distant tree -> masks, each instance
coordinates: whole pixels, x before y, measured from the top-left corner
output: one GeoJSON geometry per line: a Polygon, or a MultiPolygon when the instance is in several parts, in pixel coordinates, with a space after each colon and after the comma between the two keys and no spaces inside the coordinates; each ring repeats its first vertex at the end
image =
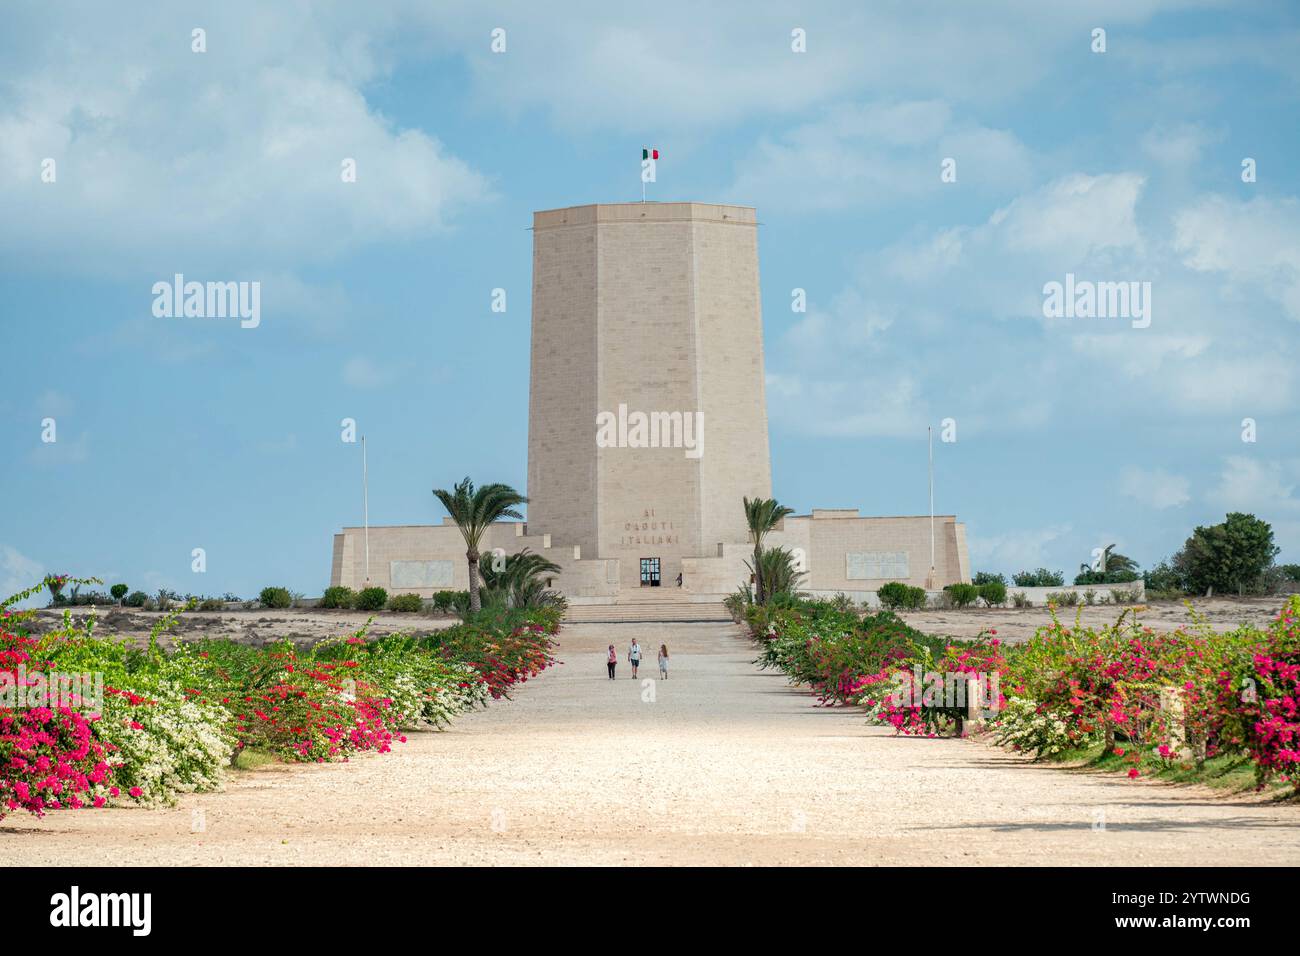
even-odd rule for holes
{"type": "Polygon", "coordinates": [[[1227,515],[1224,522],[1211,526],[1198,526],[1172,561],[1174,569],[1182,575],[1190,592],[1205,593],[1215,590],[1242,594],[1256,584],[1281,550],[1274,545],[1273,533],[1269,524],[1249,514],[1234,512],[1227,515]]]}
{"type": "Polygon", "coordinates": [[[1105,547],[1097,560],[1093,563],[1084,563],[1080,565],[1080,577],[1121,573],[1132,573],[1136,575],[1138,564],[1131,558],[1113,550],[1116,545],[1110,544],[1105,547]]]}
{"type": "Polygon", "coordinates": [[[999,573],[980,571],[975,574],[971,583],[977,587],[983,585],[993,583],[999,583],[1005,586],[1007,583],[1005,576],[999,573]]]}
{"type": "Polygon", "coordinates": [[[480,546],[482,536],[491,524],[504,518],[522,519],[522,515],[514,507],[529,500],[507,484],[493,483],[476,489],[471,479],[467,477],[450,491],[434,489],[433,494],[438,498],[460,530],[467,546],[466,554],[468,565],[470,612],[475,613],[482,609],[479,576],[480,546]]]}
{"type": "Polygon", "coordinates": [[[1057,587],[1064,585],[1064,575],[1060,571],[1054,572],[1044,568],[1039,568],[1034,571],[1022,571],[1013,575],[1014,583],[1020,587],[1057,587]]]}
{"type": "Polygon", "coordinates": [[[119,583],[111,586],[110,591],[111,596],[120,604],[128,593],[129,589],[127,585],[123,583],[119,583]]]}
{"type": "Polygon", "coordinates": [[[1187,584],[1183,573],[1173,566],[1169,560],[1163,560],[1144,573],[1143,578],[1147,590],[1153,592],[1186,592],[1187,584]]]}

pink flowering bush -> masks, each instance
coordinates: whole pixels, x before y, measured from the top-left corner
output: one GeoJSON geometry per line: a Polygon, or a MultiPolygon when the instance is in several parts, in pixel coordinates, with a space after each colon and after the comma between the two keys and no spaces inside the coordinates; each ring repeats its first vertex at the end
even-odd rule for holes
{"type": "MultiPolygon", "coordinates": [[[[98,738],[94,725],[98,715],[82,714],[75,699],[68,705],[28,707],[0,706],[0,817],[13,810],[25,810],[40,816],[48,810],[103,806],[110,798],[119,796],[118,773],[121,764],[115,757],[115,748],[98,738]]],[[[39,657],[40,642],[18,631],[23,615],[10,614],[6,608],[0,621],[0,683],[16,697],[20,678],[29,685],[35,682],[25,676],[46,669],[46,662],[39,657]]],[[[2,608],[38,590],[44,583],[8,601],[2,608]]]]}
{"type": "Polygon", "coordinates": [[[1003,646],[992,633],[974,641],[944,641],[918,633],[889,613],[862,616],[826,602],[810,601],[751,613],[751,634],[762,644],[761,666],[782,669],[794,682],[809,685],[823,705],[854,704],[865,707],[870,719],[904,734],[937,735],[960,727],[961,708],[926,698],[918,690],[920,674],[937,673],[955,679],[997,676],[998,694],[986,705],[997,714],[986,724],[997,742],[1036,757],[1066,756],[1099,746],[1103,757],[1120,761],[1133,779],[1150,770],[1189,769],[1217,757],[1254,764],[1258,783],[1285,782],[1300,792],[1300,597],[1292,596],[1267,631],[1245,626],[1220,634],[1193,613],[1191,627],[1160,634],[1141,624],[1134,609],[1125,610],[1113,624],[1098,628],[1063,623],[1051,609],[1051,621],[1024,644],[1003,646]]]}
{"type": "Polygon", "coordinates": [[[1292,595],[1272,625],[1266,643],[1252,657],[1253,672],[1246,679],[1243,692],[1243,742],[1256,764],[1261,785],[1275,776],[1287,781],[1300,793],[1300,595],[1292,595]]]}
{"type": "Polygon", "coordinates": [[[180,793],[216,789],[235,755],[250,748],[293,761],[342,760],[361,752],[386,753],[405,739],[404,728],[444,725],[460,713],[509,694],[511,688],[551,666],[559,616],[552,608],[491,614],[420,639],[398,635],[371,640],[359,633],[301,648],[287,641],[266,648],[223,640],[182,643],[165,652],[159,639],[181,611],[160,618],[146,646],[97,635],[94,615],[77,624],[65,611],[62,625],[36,638],[23,626],[35,612],[11,613],[6,609],[46,584],[0,603],[0,678],[14,684],[22,673],[94,674],[102,678],[102,700],[92,702],[74,698],[49,707],[0,704],[0,817],[17,809],[40,814],[52,809],[98,807],[115,801],[148,804],[173,802],[180,793]]]}

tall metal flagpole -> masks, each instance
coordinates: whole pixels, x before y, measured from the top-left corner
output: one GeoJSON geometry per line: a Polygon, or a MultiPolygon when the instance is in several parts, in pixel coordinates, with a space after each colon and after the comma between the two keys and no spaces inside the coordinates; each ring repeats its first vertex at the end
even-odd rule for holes
{"type": "Polygon", "coordinates": [[[365,435],[362,439],[363,465],[363,511],[364,533],[365,577],[365,582],[368,587],[370,583],[370,575],[368,533],[368,476],[365,435]]]}
{"type": "Polygon", "coordinates": [[[927,425],[927,431],[929,466],[929,499],[930,521],[930,571],[927,586],[932,590],[936,584],[935,573],[935,542],[934,519],[934,481],[932,427],[927,425]]]}

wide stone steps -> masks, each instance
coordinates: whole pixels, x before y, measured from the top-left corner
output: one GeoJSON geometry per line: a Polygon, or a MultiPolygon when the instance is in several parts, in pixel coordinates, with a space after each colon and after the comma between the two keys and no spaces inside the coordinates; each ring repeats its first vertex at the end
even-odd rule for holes
{"type": "Polygon", "coordinates": [[[628,603],[593,605],[569,605],[564,618],[566,623],[628,623],[699,622],[732,621],[731,616],[720,602],[654,601],[633,601],[628,603]]]}

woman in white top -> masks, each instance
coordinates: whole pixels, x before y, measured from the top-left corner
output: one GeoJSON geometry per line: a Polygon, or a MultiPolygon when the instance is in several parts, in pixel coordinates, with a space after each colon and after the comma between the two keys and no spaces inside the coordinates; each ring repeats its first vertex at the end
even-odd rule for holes
{"type": "Polygon", "coordinates": [[[658,657],[658,661],[661,678],[666,680],[668,676],[669,653],[665,644],[661,644],[658,657]]]}

